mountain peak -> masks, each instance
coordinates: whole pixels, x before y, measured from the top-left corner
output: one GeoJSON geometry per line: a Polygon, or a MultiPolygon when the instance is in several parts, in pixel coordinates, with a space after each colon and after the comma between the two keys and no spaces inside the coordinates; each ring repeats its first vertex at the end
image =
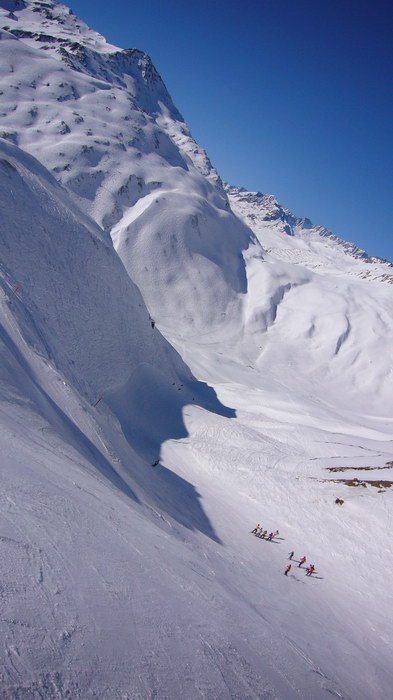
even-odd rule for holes
{"type": "Polygon", "coordinates": [[[4,22],[11,20],[7,28],[18,36],[17,32],[25,32],[25,36],[18,34],[20,38],[28,39],[30,33],[30,39],[55,45],[63,40],[76,41],[88,45],[96,50],[105,52],[117,50],[117,47],[108,44],[102,35],[88,27],[85,22],[78,18],[68,6],[57,2],[45,2],[41,0],[0,0],[0,21],[4,22]]]}

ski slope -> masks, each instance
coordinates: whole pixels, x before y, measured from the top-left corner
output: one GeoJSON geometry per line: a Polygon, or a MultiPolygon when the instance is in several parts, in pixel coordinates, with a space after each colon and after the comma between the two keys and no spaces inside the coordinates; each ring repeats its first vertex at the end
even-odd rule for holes
{"type": "Polygon", "coordinates": [[[393,469],[392,270],[390,263],[375,259],[280,206],[272,197],[224,185],[203,150],[196,144],[149,58],[139,50],[114,48],[58,2],[0,0],[1,112],[0,123],[0,453],[1,640],[0,695],[5,698],[123,698],[318,699],[371,700],[390,697],[393,679],[392,592],[390,585],[393,469]],[[317,566],[311,579],[294,562],[288,578],[283,575],[291,551],[317,566]],[[269,543],[250,534],[257,521],[280,536],[269,543]]]}

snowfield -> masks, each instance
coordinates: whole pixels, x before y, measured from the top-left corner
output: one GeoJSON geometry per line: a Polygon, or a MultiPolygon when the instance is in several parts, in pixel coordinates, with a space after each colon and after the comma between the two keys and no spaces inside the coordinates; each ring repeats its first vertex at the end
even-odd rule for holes
{"type": "Polygon", "coordinates": [[[393,681],[392,594],[393,372],[393,267],[280,206],[274,197],[223,184],[202,148],[196,144],[148,56],[139,50],[114,48],[57,1],[0,0],[0,463],[1,639],[0,696],[9,699],[238,699],[377,700],[391,697],[393,681]],[[270,543],[251,534],[257,522],[278,534],[270,543]],[[303,554],[317,569],[311,578],[298,563],[303,554]],[[291,550],[296,553],[288,577],[283,576],[291,550]]]}

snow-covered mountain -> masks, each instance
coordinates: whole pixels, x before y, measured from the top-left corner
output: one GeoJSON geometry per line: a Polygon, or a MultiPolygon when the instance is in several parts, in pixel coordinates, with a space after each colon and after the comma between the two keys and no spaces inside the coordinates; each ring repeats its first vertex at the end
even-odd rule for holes
{"type": "Polygon", "coordinates": [[[149,57],[139,50],[115,48],[58,2],[0,0],[0,464],[2,481],[0,518],[2,634],[1,696],[7,698],[328,698],[367,700],[389,697],[392,681],[391,588],[384,574],[393,563],[388,538],[392,515],[393,341],[393,272],[391,263],[373,258],[319,226],[293,215],[272,197],[223,184],[202,148],[195,142],[149,57]],[[282,576],[292,549],[317,565],[317,575],[309,579],[295,563],[289,577],[282,576]],[[280,534],[271,544],[249,534],[257,521],[280,534]]]}
{"type": "Polygon", "coordinates": [[[393,263],[377,257],[368,255],[355,244],[340,239],[323,226],[313,224],[309,219],[296,217],[289,209],[280,205],[274,196],[257,192],[249,192],[243,188],[236,187],[225,183],[225,188],[231,203],[232,209],[247,221],[248,225],[257,233],[258,238],[268,253],[281,260],[287,260],[321,272],[342,270],[346,274],[351,274],[370,279],[385,281],[393,285],[393,263]],[[286,236],[294,237],[291,242],[286,236]]]}
{"type": "Polygon", "coordinates": [[[112,237],[124,263],[155,315],[160,311],[161,322],[176,308],[179,321],[194,332],[205,328],[207,308],[211,323],[218,323],[229,304],[237,305],[238,292],[245,289],[245,271],[240,252],[249,244],[250,231],[230,212],[218,177],[204,152],[194,141],[149,58],[137,49],[118,50],[89,29],[61,4],[29,1],[9,15],[3,11],[1,80],[2,104],[0,135],[39,158],[74,195],[77,201],[112,237]],[[214,305],[210,293],[213,279],[216,293],[214,305]],[[163,299],[160,289],[163,285],[169,290],[163,299]],[[196,290],[191,300],[187,291],[191,287],[196,290]]]}

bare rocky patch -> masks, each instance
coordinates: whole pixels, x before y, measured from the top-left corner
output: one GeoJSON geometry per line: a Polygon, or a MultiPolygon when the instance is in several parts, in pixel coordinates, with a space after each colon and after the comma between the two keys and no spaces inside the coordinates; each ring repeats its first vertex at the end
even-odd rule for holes
{"type": "Polygon", "coordinates": [[[322,481],[331,483],[344,484],[347,486],[356,487],[360,486],[365,488],[369,485],[379,489],[380,490],[385,490],[393,485],[393,481],[387,480],[362,480],[355,478],[351,479],[323,479],[322,481]]]}
{"type": "Polygon", "coordinates": [[[337,472],[354,471],[352,470],[361,471],[377,471],[385,469],[393,469],[393,461],[385,463],[385,466],[377,467],[368,466],[360,467],[353,467],[355,466],[347,467],[330,467],[326,468],[327,471],[332,472],[337,472]]]}

